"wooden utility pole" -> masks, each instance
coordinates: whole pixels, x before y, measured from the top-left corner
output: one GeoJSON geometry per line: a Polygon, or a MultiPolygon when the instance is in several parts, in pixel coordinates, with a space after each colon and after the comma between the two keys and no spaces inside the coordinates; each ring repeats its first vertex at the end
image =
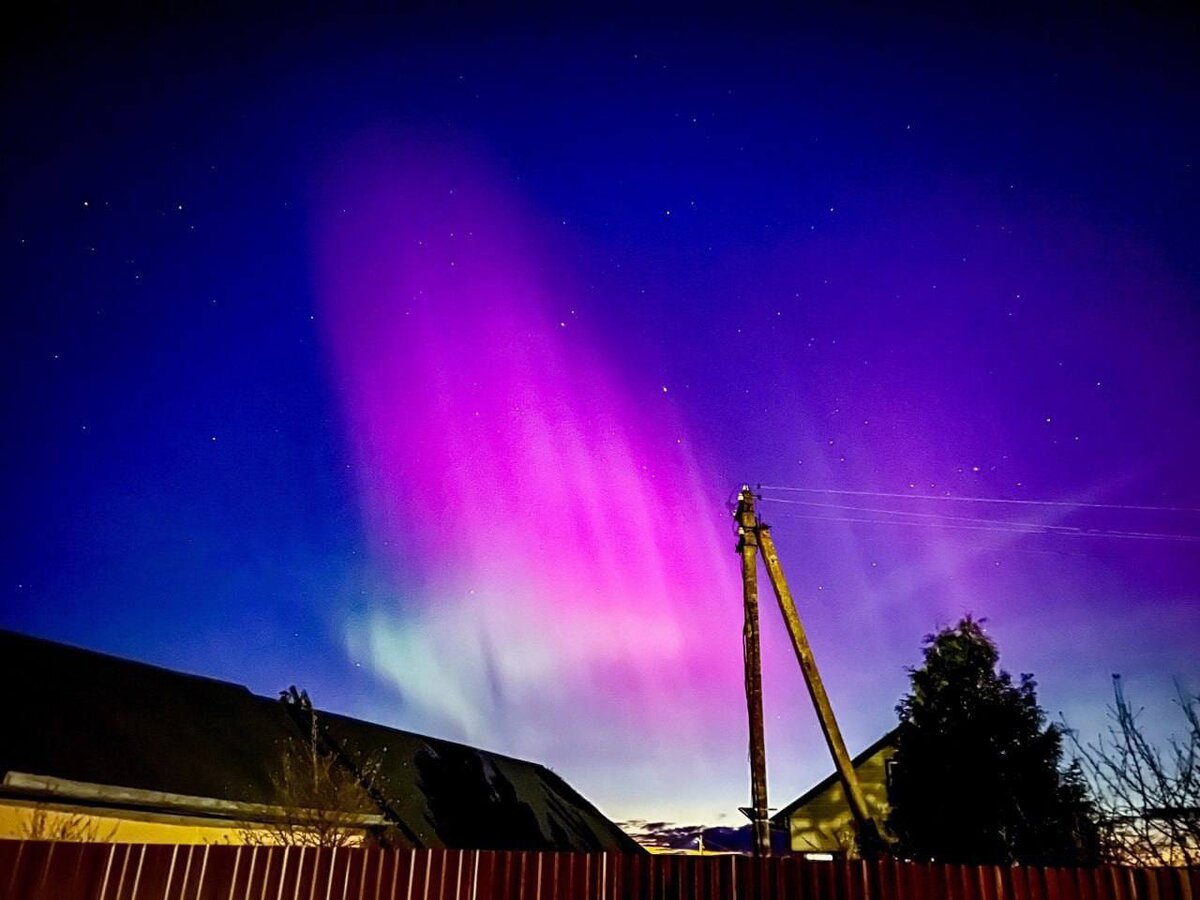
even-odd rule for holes
{"type": "MultiPolygon", "coordinates": [[[[837,771],[856,826],[859,848],[864,858],[874,858],[885,848],[877,826],[868,809],[807,638],[787,583],[767,525],[759,524],[756,529],[758,543],[776,596],[823,733],[837,771]]],[[[743,554],[743,574],[746,563],[743,554]]],[[[759,700],[761,718],[761,696],[759,700]]]]}
{"type": "Polygon", "coordinates": [[[740,491],[736,515],[739,538],[737,548],[741,558],[744,606],[743,644],[745,672],[745,687],[749,725],[749,751],[751,771],[751,787],[755,853],[761,856],[769,856],[771,849],[767,794],[758,603],[757,566],[758,524],[754,506],[754,496],[747,484],[740,491]]]}

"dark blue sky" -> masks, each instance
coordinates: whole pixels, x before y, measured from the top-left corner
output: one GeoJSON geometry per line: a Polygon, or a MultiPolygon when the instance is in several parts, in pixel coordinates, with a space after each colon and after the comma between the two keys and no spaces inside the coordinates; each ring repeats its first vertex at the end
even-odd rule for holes
{"type": "MultiPolygon", "coordinates": [[[[440,572],[460,567],[517,609],[523,582],[455,524],[490,521],[468,496],[441,519],[443,556],[416,561],[393,549],[420,545],[415,525],[395,519],[416,496],[390,479],[417,464],[405,443],[380,446],[393,427],[452,442],[473,397],[462,373],[497,350],[482,323],[497,314],[519,336],[577,325],[582,347],[534,375],[553,444],[611,417],[635,459],[660,461],[674,492],[712,517],[703,528],[725,540],[721,503],[741,479],[801,488],[1200,508],[1198,187],[1200,108],[1196,18],[1114,8],[1076,13],[900,13],[857,5],[833,12],[502,18],[471,13],[121,13],[104,20],[58,9],[7,38],[0,213],[8,512],[0,556],[0,625],[245,683],[264,693],[302,682],[323,705],[546,760],[615,814],[716,819],[745,793],[737,708],[710,711],[736,693],[736,648],[689,632],[688,616],[737,617],[737,596],[645,598],[645,628],[665,628],[657,666],[684,675],[674,703],[698,708],[684,765],[664,725],[641,746],[582,700],[603,665],[547,634],[489,631],[487,616],[463,613],[489,650],[483,661],[447,650],[437,676],[455,684],[451,715],[383,655],[437,651],[440,572]],[[487,254],[513,256],[545,283],[505,305],[477,285],[460,297],[416,265],[328,248],[405,239],[434,221],[497,229],[487,254]],[[399,299],[379,288],[383,314],[356,314],[362,292],[321,292],[394,263],[397,282],[462,307],[463,323],[429,318],[430,335],[457,334],[416,377],[379,376],[358,351],[377,338],[391,354],[422,358],[399,299]],[[540,644],[570,690],[543,705],[526,699],[514,660],[540,644]],[[578,739],[527,738],[567,708],[585,711],[578,739]],[[441,210],[431,186],[463,182],[478,192],[441,210]],[[359,164],[364,138],[397,148],[394,162],[359,164]],[[634,753],[646,771],[614,785],[634,753]]],[[[1128,535],[1200,534],[1195,512],[955,504],[952,515],[1036,523],[1035,534],[948,529],[935,501],[903,506],[909,526],[888,526],[896,498],[775,493],[833,506],[767,506],[853,743],[865,745],[887,727],[922,634],[966,611],[989,617],[1010,667],[1037,673],[1048,707],[1098,724],[1111,671],[1125,670],[1146,700],[1168,696],[1171,676],[1195,685],[1200,588],[1194,543],[1128,535]],[[1124,532],[1126,537],[1067,535],[1065,526],[1124,532]]],[[[796,792],[824,772],[781,633],[768,622],[768,699],[781,760],[772,787],[796,792]]],[[[605,660],[603,692],[653,718],[662,679],[633,660],[605,660]]],[[[696,537],[684,555],[724,589],[737,560],[705,556],[696,537]]],[[[620,503],[610,490],[554,475],[593,510],[620,503]]],[[[448,491],[453,470],[423,469],[421,491],[448,491]]],[[[502,445],[519,471],[526,432],[510,431],[502,445]]]]}

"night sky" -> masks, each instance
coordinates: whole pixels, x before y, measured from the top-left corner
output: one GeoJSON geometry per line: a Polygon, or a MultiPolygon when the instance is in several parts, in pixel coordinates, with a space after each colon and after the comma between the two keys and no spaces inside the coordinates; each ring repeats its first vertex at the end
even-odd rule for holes
{"type": "MultiPolygon", "coordinates": [[[[890,728],[923,635],[969,612],[986,617],[1009,670],[1034,672],[1046,711],[1095,734],[1118,671],[1155,730],[1171,724],[1172,679],[1200,691],[1200,239],[1200,43],[1196,19],[1120,10],[968,19],[859,7],[821,14],[588,18],[407,14],[120,14],[104,22],[59,10],[6,37],[0,179],[5,500],[0,626],[241,683],[267,695],[296,682],[327,708],[544,762],[614,817],[736,823],[748,801],[737,554],[727,503],[740,483],[763,484],[761,510],[773,533],[852,752],[890,728]]],[[[771,805],[781,807],[831,768],[770,595],[762,606],[771,805]]]]}

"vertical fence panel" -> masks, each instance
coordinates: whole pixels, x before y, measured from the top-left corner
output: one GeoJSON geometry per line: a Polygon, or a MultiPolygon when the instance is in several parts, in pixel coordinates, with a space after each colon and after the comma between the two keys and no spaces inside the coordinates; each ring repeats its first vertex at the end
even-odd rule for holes
{"type": "Polygon", "coordinates": [[[790,900],[799,900],[802,896],[802,883],[800,877],[799,861],[793,857],[785,857],[781,860],[784,876],[782,882],[782,892],[781,896],[790,900]]]}
{"type": "Polygon", "coordinates": [[[824,900],[837,900],[844,896],[844,881],[841,875],[841,868],[839,864],[834,862],[816,864],[820,872],[822,885],[821,896],[824,900]]]}
{"type": "Polygon", "coordinates": [[[909,863],[896,863],[896,873],[897,881],[900,886],[898,893],[905,900],[920,900],[927,896],[922,876],[921,866],[909,863]]]}
{"type": "Polygon", "coordinates": [[[357,848],[347,853],[347,860],[348,864],[345,895],[347,900],[363,900],[366,893],[369,875],[368,868],[373,861],[374,851],[367,848],[357,848]]]}
{"type": "Polygon", "coordinates": [[[898,870],[895,861],[888,859],[881,859],[873,863],[877,873],[876,881],[879,898],[890,898],[896,900],[901,896],[901,888],[897,878],[898,870]]]}
{"type": "Polygon", "coordinates": [[[961,866],[963,896],[968,900],[986,900],[984,872],[989,867],[983,866],[961,866]]]}
{"type": "Polygon", "coordinates": [[[936,892],[935,896],[949,900],[959,900],[954,888],[954,880],[951,875],[949,866],[941,865],[926,864],[925,868],[926,876],[936,892]]]}
{"type": "MultiPolygon", "coordinates": [[[[91,900],[96,894],[96,881],[104,856],[105,848],[101,845],[82,843],[70,844],[70,852],[59,858],[63,868],[61,872],[56,872],[55,882],[61,887],[61,892],[58,896],[64,900],[91,900]]],[[[0,873],[5,870],[0,862],[0,873]]]]}
{"type": "Polygon", "coordinates": [[[631,900],[644,896],[640,889],[640,882],[643,877],[644,868],[648,861],[648,855],[630,856],[622,855],[620,865],[620,891],[619,896],[620,900],[631,900]]]}
{"type": "Polygon", "coordinates": [[[358,864],[355,868],[354,883],[351,887],[350,896],[351,900],[371,900],[374,889],[376,875],[378,874],[381,854],[377,848],[371,847],[364,847],[357,852],[358,864]]]}
{"type": "Polygon", "coordinates": [[[720,857],[708,856],[689,856],[684,859],[685,866],[683,882],[684,888],[684,896],[698,900],[708,900],[712,895],[713,890],[714,866],[720,857]]]}
{"type": "Polygon", "coordinates": [[[675,889],[675,872],[674,868],[675,858],[671,856],[659,856],[654,859],[652,864],[658,868],[658,876],[655,880],[656,893],[652,895],[653,900],[675,900],[677,895],[675,889]]]}
{"type": "Polygon", "coordinates": [[[723,882],[723,873],[727,873],[728,869],[723,857],[719,856],[707,857],[705,862],[704,889],[703,900],[724,900],[728,893],[723,882]]]}
{"type": "Polygon", "coordinates": [[[533,854],[528,851],[518,851],[513,854],[513,873],[511,897],[515,900],[531,900],[535,896],[536,886],[536,865],[533,854]]]}
{"type": "Polygon", "coordinates": [[[1137,877],[1137,873],[1131,869],[1121,869],[1118,871],[1119,877],[1119,881],[1123,889],[1126,900],[1145,900],[1146,894],[1142,885],[1137,877]]]}
{"type": "Polygon", "coordinates": [[[556,900],[567,897],[569,893],[565,885],[564,876],[563,854],[557,852],[545,854],[541,866],[541,896],[547,900],[556,900]]]}
{"type": "Polygon", "coordinates": [[[747,896],[752,897],[756,900],[773,900],[770,896],[770,880],[767,865],[767,859],[760,857],[752,857],[751,862],[750,882],[748,886],[747,896]]]}
{"type": "Polygon", "coordinates": [[[14,840],[12,841],[0,841],[0,886],[5,892],[5,896],[15,896],[17,874],[28,842],[14,840]]]}
{"type": "MultiPolygon", "coordinates": [[[[137,865],[128,896],[133,900],[143,900],[147,897],[161,897],[170,865],[172,847],[168,845],[140,845],[137,865]]],[[[59,846],[58,863],[55,876],[51,880],[52,885],[58,885],[53,895],[55,899],[74,895],[74,891],[65,890],[65,884],[70,882],[70,872],[77,857],[72,848],[79,845],[64,843],[59,846]]],[[[46,893],[47,900],[50,900],[51,895],[46,893]]]]}
{"type": "Polygon", "coordinates": [[[559,874],[560,896],[564,898],[571,898],[579,896],[581,873],[581,861],[578,854],[571,852],[559,853],[559,874]]]}
{"type": "Polygon", "coordinates": [[[450,896],[457,900],[467,900],[470,895],[471,874],[477,851],[460,851],[457,855],[454,882],[454,890],[450,896]]]}
{"type": "Polygon", "coordinates": [[[259,846],[251,847],[235,847],[235,853],[234,868],[229,887],[229,894],[230,900],[250,900],[250,888],[258,868],[258,862],[259,846]]]}
{"type": "MultiPolygon", "coordinates": [[[[546,864],[549,853],[529,853],[529,895],[532,900],[553,900],[553,894],[547,893],[546,872],[546,864]]],[[[605,885],[605,896],[612,896],[607,893],[608,889],[605,885]]],[[[612,859],[608,859],[608,865],[612,863],[612,859]]],[[[605,874],[609,871],[605,867],[605,874]]]]}
{"type": "Polygon", "coordinates": [[[259,852],[253,880],[248,886],[246,900],[265,900],[269,893],[277,892],[278,888],[277,881],[281,871],[284,850],[287,848],[276,846],[263,846],[259,852]]]}
{"type": "Polygon", "coordinates": [[[668,858],[654,856],[648,861],[647,872],[647,891],[642,896],[649,900],[666,900],[668,893],[668,881],[670,877],[668,858]]]}
{"type": "Polygon", "coordinates": [[[1187,886],[1187,894],[1188,900],[1200,900],[1200,866],[1196,866],[1185,870],[1181,870],[1181,878],[1187,886]]]}
{"type": "Polygon", "coordinates": [[[45,847],[45,854],[36,867],[36,872],[33,866],[26,879],[27,889],[30,897],[39,900],[57,900],[57,895],[53,873],[56,867],[61,866],[67,854],[67,848],[56,842],[48,842],[45,847]]]}
{"type": "Polygon", "coordinates": [[[961,895],[964,900],[983,900],[980,888],[979,871],[977,867],[963,865],[958,867],[961,895]]]}
{"type": "Polygon", "coordinates": [[[1075,885],[1076,897],[1080,900],[1099,900],[1095,895],[1091,869],[1074,869],[1072,874],[1075,885]]]}
{"type": "Polygon", "coordinates": [[[540,854],[530,851],[521,851],[515,854],[515,870],[514,899],[519,900],[535,900],[537,887],[537,858],[540,854]]]}
{"type": "Polygon", "coordinates": [[[1139,900],[1159,900],[1156,879],[1155,879],[1153,870],[1142,870],[1134,873],[1137,893],[1139,900]]]}
{"type": "Polygon", "coordinates": [[[922,900],[933,895],[929,892],[929,886],[925,865],[910,863],[901,863],[899,875],[902,880],[904,900],[922,900]]]}
{"type": "Polygon", "coordinates": [[[1030,900],[1054,900],[1047,896],[1045,874],[1044,869],[1037,867],[1029,867],[1024,869],[1026,877],[1029,895],[1030,900]]]}
{"type": "Polygon", "coordinates": [[[1164,867],[1153,870],[1156,894],[1160,900],[1179,900],[1180,896],[1178,880],[1174,877],[1174,873],[1172,869],[1164,867]]]}
{"type": "Polygon", "coordinates": [[[1175,877],[1173,869],[1166,867],[1162,867],[1156,871],[1158,886],[1159,896],[1165,900],[1180,900],[1180,888],[1178,879],[1175,877]]]}
{"type": "Polygon", "coordinates": [[[586,853],[570,853],[571,865],[570,896],[576,896],[582,900],[587,900],[588,892],[588,874],[590,866],[588,866],[588,858],[586,853]]]}
{"type": "Polygon", "coordinates": [[[867,886],[865,882],[864,869],[860,861],[847,861],[846,870],[848,890],[847,897],[851,900],[868,900],[867,886]]]}
{"type": "Polygon", "coordinates": [[[430,864],[430,851],[412,851],[409,855],[407,877],[405,884],[404,900],[418,900],[427,896],[430,864]]]}
{"type": "Polygon", "coordinates": [[[110,878],[106,886],[107,890],[104,896],[104,900],[124,900],[127,896],[133,876],[131,870],[131,865],[136,868],[136,849],[134,844],[124,844],[118,846],[113,868],[110,872],[110,878]]]}
{"type": "Polygon", "coordinates": [[[482,900],[492,900],[495,896],[495,870],[497,854],[493,853],[480,853],[478,864],[476,868],[476,875],[473,879],[473,895],[482,900]]]}
{"type": "Polygon", "coordinates": [[[1103,877],[1104,900],[1126,900],[1126,891],[1121,883],[1120,870],[1116,869],[1115,866],[1107,865],[1101,870],[1105,873],[1103,877]]]}
{"type": "Polygon", "coordinates": [[[549,900],[564,899],[570,897],[570,867],[567,853],[560,852],[548,853],[542,870],[543,890],[543,896],[549,900]]]}
{"type": "Polygon", "coordinates": [[[599,853],[585,853],[585,868],[587,891],[585,895],[588,900],[599,900],[602,894],[602,887],[604,871],[604,855],[599,853]]]}
{"type": "Polygon", "coordinates": [[[506,889],[502,896],[503,900],[524,900],[523,892],[524,888],[524,876],[523,861],[524,853],[520,851],[505,851],[506,869],[506,889]]]}
{"type": "Polygon", "coordinates": [[[402,851],[398,848],[382,852],[383,864],[381,868],[379,900],[394,900],[401,896],[406,887],[406,881],[401,881],[402,872],[406,878],[407,870],[405,862],[409,857],[408,851],[402,851]]]}
{"type": "Polygon", "coordinates": [[[1088,896],[1088,887],[1083,876],[1083,871],[1075,868],[1066,868],[1061,870],[1063,874],[1063,880],[1069,893],[1070,900],[1092,900],[1088,896]]]}
{"type": "Polygon", "coordinates": [[[599,888],[596,897],[600,900],[612,900],[613,896],[612,888],[614,867],[619,861],[620,854],[612,853],[601,853],[600,862],[599,888]]]}
{"type": "Polygon", "coordinates": [[[429,870],[428,887],[424,896],[426,900],[443,900],[447,884],[452,874],[452,862],[455,851],[446,849],[440,849],[435,851],[428,851],[431,858],[429,870]]]}
{"type": "Polygon", "coordinates": [[[978,900],[996,900],[996,880],[991,870],[993,866],[987,865],[981,865],[973,871],[971,890],[978,900]]]}
{"type": "Polygon", "coordinates": [[[163,900],[169,897],[173,898],[177,897],[181,900],[195,900],[197,893],[196,883],[200,866],[197,859],[204,849],[193,844],[179,847],[180,851],[175,860],[175,868],[170,886],[171,894],[164,892],[163,900]]]}
{"type": "Polygon", "coordinates": [[[15,897],[33,897],[41,876],[46,867],[47,859],[50,855],[52,844],[39,841],[28,841],[21,844],[13,862],[13,868],[7,877],[9,895],[15,897]]]}
{"type": "Polygon", "coordinates": [[[1044,867],[1042,871],[1046,900],[1070,900],[1064,893],[1063,887],[1060,883],[1060,870],[1052,867],[1044,867]]]}
{"type": "MultiPolygon", "coordinates": [[[[41,900],[74,900],[79,896],[83,896],[88,887],[86,882],[81,884],[78,879],[79,869],[83,851],[85,844],[64,842],[56,845],[46,861],[46,865],[40,877],[37,892],[34,896],[41,900]]],[[[4,864],[0,860],[0,874],[5,872],[4,864]]]]}
{"type": "Polygon", "coordinates": [[[273,886],[277,891],[278,887],[276,882],[282,862],[284,847],[265,846],[259,848],[253,877],[247,886],[246,900],[264,900],[273,886]]]}
{"type": "Polygon", "coordinates": [[[945,889],[944,878],[940,868],[928,863],[920,863],[919,868],[921,887],[920,891],[916,896],[927,898],[940,898],[947,900],[948,896],[945,889]]]}
{"type": "Polygon", "coordinates": [[[282,889],[276,900],[305,900],[310,880],[310,872],[312,868],[314,855],[310,847],[297,846],[291,847],[287,857],[287,872],[282,885],[282,889]]]}
{"type": "Polygon", "coordinates": [[[437,863],[434,869],[436,874],[431,883],[430,891],[427,895],[428,900],[445,900],[445,894],[447,887],[453,876],[455,859],[458,851],[454,850],[436,850],[437,863]]]}
{"type": "Polygon", "coordinates": [[[1117,867],[1106,867],[1106,877],[1108,896],[1113,900],[1131,900],[1125,880],[1123,870],[1117,867]]]}
{"type": "Polygon", "coordinates": [[[501,851],[494,854],[494,860],[495,864],[492,871],[492,892],[488,896],[494,900],[511,900],[511,852],[501,851]]]}
{"type": "Polygon", "coordinates": [[[1092,887],[1092,881],[1091,872],[1086,869],[1071,869],[1070,874],[1075,897],[1079,900],[1096,900],[1092,887]]]}
{"type": "Polygon", "coordinates": [[[506,900],[524,900],[524,851],[505,851],[507,871],[506,892],[501,896],[506,900]]]}
{"type": "Polygon", "coordinates": [[[80,846],[79,854],[73,867],[70,897],[92,900],[98,896],[98,884],[107,859],[108,849],[104,844],[86,844],[80,846]]]}
{"type": "Polygon", "coordinates": [[[1088,885],[1083,877],[1084,873],[1081,869],[1071,868],[1061,870],[1069,887],[1070,893],[1072,900],[1093,900],[1088,895],[1088,885]]]}

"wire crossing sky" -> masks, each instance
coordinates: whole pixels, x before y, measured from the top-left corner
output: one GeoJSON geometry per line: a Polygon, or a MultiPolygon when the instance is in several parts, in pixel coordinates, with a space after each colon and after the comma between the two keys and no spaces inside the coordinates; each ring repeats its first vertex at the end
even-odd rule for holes
{"type": "MultiPolygon", "coordinates": [[[[324,707],[545,762],[613,817],[738,824],[748,796],[736,539],[726,503],[743,482],[755,485],[852,753],[890,728],[923,635],[968,613],[985,618],[1009,670],[1036,674],[1043,706],[1089,733],[1101,728],[1113,671],[1159,730],[1171,719],[1172,678],[1199,690],[1200,600],[1200,248],[1197,233],[1200,96],[1195,17],[1108,10],[1088,15],[1012,10],[976,22],[959,9],[906,14],[858,4],[836,12],[742,17],[531,14],[523,21],[473,14],[188,10],[147,18],[110,10],[103,21],[60,7],[7,36],[2,100],[7,136],[0,179],[6,499],[0,626],[242,683],[266,695],[297,683],[324,707]]],[[[781,807],[830,770],[782,622],[763,604],[767,752],[772,804],[781,807]]]]}

